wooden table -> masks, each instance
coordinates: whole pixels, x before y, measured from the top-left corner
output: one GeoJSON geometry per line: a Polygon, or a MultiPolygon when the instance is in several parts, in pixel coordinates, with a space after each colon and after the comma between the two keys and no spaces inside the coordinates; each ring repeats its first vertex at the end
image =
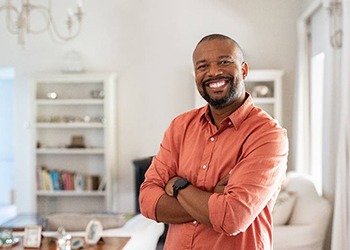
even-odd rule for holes
{"type": "MultiPolygon", "coordinates": [[[[34,214],[21,214],[10,220],[0,225],[0,229],[10,229],[14,232],[24,232],[25,227],[28,225],[38,225],[45,226],[45,222],[43,218],[34,214]]],[[[102,237],[103,241],[101,241],[95,245],[84,245],[83,249],[94,250],[121,250],[127,243],[131,237],[102,237]]],[[[42,240],[40,250],[59,250],[55,241],[50,237],[43,237],[42,240]]],[[[0,248],[0,250],[4,249],[17,250],[21,250],[25,249],[32,250],[37,250],[33,248],[23,248],[23,238],[19,237],[21,240],[20,242],[12,247],[6,247],[0,248]]],[[[83,238],[81,237],[74,237],[72,238],[83,238]]]]}
{"type": "MultiPolygon", "coordinates": [[[[84,245],[83,249],[92,250],[122,250],[123,248],[127,243],[130,239],[130,237],[103,237],[101,241],[100,241],[95,245],[84,245]]],[[[42,240],[40,250],[58,250],[57,244],[56,243],[54,239],[50,237],[44,237],[42,240]]],[[[21,238],[21,242],[12,247],[8,248],[9,247],[3,249],[16,250],[20,250],[27,249],[29,250],[29,248],[23,248],[23,238],[21,238]]]]}

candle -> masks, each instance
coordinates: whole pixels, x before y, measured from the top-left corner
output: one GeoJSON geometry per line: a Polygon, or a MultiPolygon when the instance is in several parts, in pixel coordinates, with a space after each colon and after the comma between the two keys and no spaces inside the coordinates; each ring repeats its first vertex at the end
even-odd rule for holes
{"type": "Polygon", "coordinates": [[[74,15],[73,10],[70,8],[67,9],[68,15],[69,17],[73,17],[74,15]]]}
{"type": "Polygon", "coordinates": [[[77,4],[79,8],[81,8],[83,4],[82,1],[83,0],[77,0],[77,4]]]}

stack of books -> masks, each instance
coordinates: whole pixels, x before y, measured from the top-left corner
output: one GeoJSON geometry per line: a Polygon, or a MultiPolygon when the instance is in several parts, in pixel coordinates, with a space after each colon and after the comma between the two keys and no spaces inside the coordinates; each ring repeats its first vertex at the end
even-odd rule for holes
{"type": "Polygon", "coordinates": [[[37,168],[37,190],[54,191],[60,191],[58,190],[67,191],[103,191],[105,187],[104,186],[104,182],[100,176],[96,175],[88,175],[76,172],[61,170],[48,169],[47,167],[43,166],[37,168]]]}

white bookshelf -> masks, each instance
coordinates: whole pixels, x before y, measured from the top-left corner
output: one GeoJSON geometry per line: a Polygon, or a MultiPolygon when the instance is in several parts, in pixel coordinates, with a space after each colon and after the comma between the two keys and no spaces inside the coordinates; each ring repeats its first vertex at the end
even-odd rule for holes
{"type": "Polygon", "coordinates": [[[37,178],[36,182],[37,188],[36,197],[38,214],[42,215],[65,212],[101,212],[112,211],[112,172],[116,172],[117,164],[117,90],[115,73],[83,73],[81,74],[43,74],[36,76],[33,80],[34,98],[33,102],[34,118],[34,142],[35,168],[37,178]],[[40,170],[43,166],[49,172],[57,172],[60,176],[64,173],[72,173],[71,177],[77,174],[83,176],[84,181],[75,183],[67,189],[62,183],[62,178],[59,187],[47,186],[43,185],[43,177],[40,170]],[[99,177],[100,183],[93,188],[84,184],[89,176],[99,177]],[[83,145],[74,145],[72,137],[79,137],[83,139],[83,145]],[[98,96],[91,94],[96,91],[102,95],[98,96]]]}
{"type": "Polygon", "coordinates": [[[246,90],[252,94],[254,103],[258,106],[262,108],[266,111],[273,117],[278,120],[281,125],[283,123],[282,116],[282,83],[283,71],[279,70],[250,70],[247,78],[245,81],[246,86],[246,90]],[[266,96],[254,96],[254,86],[265,86],[270,90],[266,96]]]}

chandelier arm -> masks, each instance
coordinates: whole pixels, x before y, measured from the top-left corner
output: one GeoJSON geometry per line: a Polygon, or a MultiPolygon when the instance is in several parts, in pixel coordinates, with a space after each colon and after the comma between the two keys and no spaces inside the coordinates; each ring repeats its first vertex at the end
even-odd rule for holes
{"type": "MultiPolygon", "coordinates": [[[[50,32],[53,37],[54,38],[58,38],[58,39],[63,41],[67,41],[71,40],[75,38],[80,34],[81,30],[81,22],[79,17],[77,17],[78,23],[78,27],[76,31],[72,36],[72,34],[68,34],[67,36],[62,35],[59,31],[57,27],[55,22],[53,20],[51,13],[49,13],[49,17],[52,29],[52,31],[50,32]]],[[[68,17],[67,24],[69,32],[70,33],[73,22],[71,19],[71,17],[68,17]]]]}
{"type": "Polygon", "coordinates": [[[66,35],[60,32],[54,20],[52,13],[52,0],[47,0],[48,2],[47,6],[39,4],[35,5],[30,3],[30,0],[22,0],[21,8],[17,8],[16,6],[12,4],[12,0],[6,0],[5,4],[0,5],[0,13],[2,10],[6,11],[6,16],[5,20],[6,26],[9,32],[18,36],[18,43],[23,46],[25,42],[25,34],[38,34],[43,32],[48,31],[53,40],[62,42],[71,40],[75,38],[80,34],[82,27],[82,5],[81,0],[77,0],[78,4],[77,10],[74,14],[70,8],[68,11],[68,17],[66,21],[67,31],[66,35]],[[34,12],[40,13],[36,16],[39,16],[40,21],[44,21],[44,25],[40,27],[35,27],[34,30],[31,26],[31,18],[34,12]]]}
{"type": "Polygon", "coordinates": [[[9,32],[13,34],[19,34],[19,30],[17,25],[15,21],[13,21],[12,17],[11,12],[14,12],[18,18],[19,14],[20,15],[19,11],[12,5],[11,6],[9,1],[8,0],[8,4],[3,6],[1,10],[7,10],[6,21],[6,26],[9,32]]]}
{"type": "Polygon", "coordinates": [[[46,24],[45,25],[42,29],[35,30],[33,29],[29,26],[27,28],[28,33],[35,34],[39,34],[44,32],[48,30],[49,30],[50,26],[49,10],[46,7],[37,5],[33,5],[31,8],[31,12],[32,11],[36,10],[38,13],[42,13],[41,14],[44,19],[46,24]]]}

